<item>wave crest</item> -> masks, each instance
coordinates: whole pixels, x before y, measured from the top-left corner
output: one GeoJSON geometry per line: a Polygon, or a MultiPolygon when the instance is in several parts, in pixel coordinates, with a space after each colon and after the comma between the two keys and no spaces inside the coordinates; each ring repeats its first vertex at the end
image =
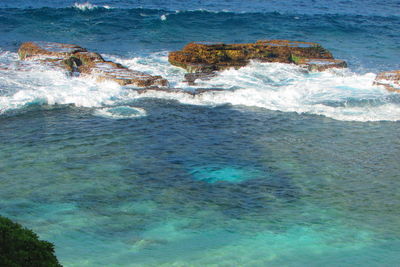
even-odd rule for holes
{"type": "Polygon", "coordinates": [[[89,2],[79,3],[75,2],[73,6],[73,7],[82,11],[93,10],[99,8],[111,9],[111,7],[107,5],[102,6],[100,7],[96,5],[92,4],[89,2]]]}

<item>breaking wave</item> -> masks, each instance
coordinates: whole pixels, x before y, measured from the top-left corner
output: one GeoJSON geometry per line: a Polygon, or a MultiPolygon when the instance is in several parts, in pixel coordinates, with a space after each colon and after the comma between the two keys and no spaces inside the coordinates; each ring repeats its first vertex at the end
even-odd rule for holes
{"type": "Polygon", "coordinates": [[[169,80],[172,87],[181,88],[185,91],[192,91],[199,88],[209,90],[201,94],[195,95],[179,92],[148,91],[140,94],[134,88],[122,87],[112,82],[98,83],[91,79],[75,77],[68,77],[61,71],[48,69],[33,63],[19,63],[15,53],[1,52],[0,57],[0,113],[6,113],[11,110],[23,109],[30,105],[71,105],[96,109],[95,115],[107,116],[117,118],[125,118],[143,116],[146,112],[133,108],[129,110],[118,109],[118,106],[126,106],[128,102],[143,98],[173,99],[185,104],[213,106],[227,104],[235,106],[256,107],[285,112],[295,112],[301,114],[320,115],[342,121],[400,121],[400,95],[388,92],[381,87],[373,85],[375,73],[359,74],[346,70],[334,70],[318,73],[308,73],[297,66],[285,64],[252,62],[249,66],[236,70],[227,70],[208,81],[199,81],[196,87],[190,87],[183,82],[184,71],[169,64],[166,52],[152,54],[145,57],[123,58],[107,55],[105,57],[137,70],[146,70],[148,74],[161,75],[169,80]],[[214,88],[224,89],[213,92],[214,88]]]}
{"type": "MultiPolygon", "coordinates": [[[[89,3],[91,2],[77,3],[78,2],[74,3],[73,7],[82,11],[93,10],[99,8],[99,6],[89,3]]],[[[107,5],[104,5],[100,8],[111,9],[111,7],[107,5]]]]}

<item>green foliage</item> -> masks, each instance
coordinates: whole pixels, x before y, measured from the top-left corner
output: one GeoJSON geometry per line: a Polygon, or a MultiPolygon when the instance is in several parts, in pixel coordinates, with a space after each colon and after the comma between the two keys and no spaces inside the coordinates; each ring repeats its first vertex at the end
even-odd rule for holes
{"type": "Polygon", "coordinates": [[[302,61],[302,57],[291,54],[290,59],[290,61],[296,64],[301,64],[302,61]]]}
{"type": "Polygon", "coordinates": [[[20,59],[23,60],[26,58],[26,53],[20,50],[19,49],[18,54],[20,59]]]}
{"type": "Polygon", "coordinates": [[[7,218],[0,216],[0,266],[9,267],[61,267],[54,253],[54,245],[48,242],[39,240],[37,235],[32,231],[23,227],[19,224],[13,222],[7,218]]]}
{"type": "Polygon", "coordinates": [[[313,46],[313,49],[317,51],[324,52],[322,51],[326,51],[327,50],[320,45],[321,44],[317,44],[313,46]]]}
{"type": "Polygon", "coordinates": [[[65,66],[67,69],[67,70],[71,72],[78,71],[78,67],[82,65],[82,63],[80,59],[76,57],[72,56],[62,61],[65,66]]]}
{"type": "Polygon", "coordinates": [[[330,56],[331,57],[332,57],[331,53],[326,49],[319,44],[317,44],[313,46],[312,49],[316,52],[314,53],[321,54],[326,54],[330,56]]]}

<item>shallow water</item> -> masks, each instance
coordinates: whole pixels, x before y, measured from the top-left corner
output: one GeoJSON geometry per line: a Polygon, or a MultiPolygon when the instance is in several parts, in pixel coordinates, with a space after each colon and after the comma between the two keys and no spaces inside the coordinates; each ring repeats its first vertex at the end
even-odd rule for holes
{"type": "Polygon", "coordinates": [[[317,116],[224,106],[214,108],[182,105],[174,101],[156,100],[139,100],[134,105],[148,110],[146,117],[126,120],[117,120],[94,116],[91,109],[65,108],[38,109],[10,118],[2,118],[1,140],[7,140],[2,146],[1,163],[4,176],[1,189],[2,202],[0,208],[3,213],[33,228],[43,238],[54,242],[61,262],[68,266],[89,266],[110,265],[137,266],[206,265],[227,266],[239,264],[243,266],[321,264],[332,266],[369,263],[373,259],[388,265],[397,263],[399,246],[398,153],[400,148],[398,123],[382,122],[366,123],[342,122],[317,116]],[[210,180],[217,175],[223,178],[210,180]]]}
{"type": "Polygon", "coordinates": [[[400,19],[397,1],[340,2],[336,1],[272,1],[268,6],[262,1],[170,1],[166,4],[158,1],[93,1],[87,4],[70,1],[3,1],[0,7],[0,213],[34,230],[42,238],[54,243],[59,260],[65,266],[352,266],[396,266],[400,258],[400,167],[400,96],[371,84],[379,71],[398,69],[400,19]],[[111,83],[97,83],[89,79],[68,77],[64,73],[31,63],[20,63],[15,52],[22,41],[37,40],[76,43],[131,68],[166,77],[174,87],[194,90],[182,82],[184,71],[168,64],[167,53],[191,41],[249,42],[272,38],[319,42],[337,57],[348,61],[350,69],[307,74],[296,66],[253,62],[241,70],[227,70],[211,80],[200,82],[198,88],[218,88],[227,90],[193,96],[181,93],[152,92],[137,94],[134,89],[111,83]]]}

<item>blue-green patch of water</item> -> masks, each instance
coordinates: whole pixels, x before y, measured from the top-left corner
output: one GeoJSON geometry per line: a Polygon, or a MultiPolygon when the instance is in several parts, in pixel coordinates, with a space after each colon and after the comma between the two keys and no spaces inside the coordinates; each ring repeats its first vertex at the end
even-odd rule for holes
{"type": "Polygon", "coordinates": [[[191,175],[195,180],[204,181],[208,183],[225,182],[235,183],[239,183],[247,180],[256,178],[261,177],[262,173],[259,171],[248,168],[243,168],[231,166],[207,166],[203,167],[199,167],[191,169],[191,175]]]}
{"type": "Polygon", "coordinates": [[[312,116],[245,108],[238,111],[228,106],[214,108],[182,105],[174,102],[148,99],[134,102],[148,111],[147,119],[133,120],[108,120],[93,115],[89,109],[70,108],[34,111],[17,116],[0,118],[0,165],[1,169],[0,190],[0,213],[36,231],[40,237],[54,243],[57,255],[64,266],[256,266],[351,266],[355,263],[364,266],[393,266],[399,261],[399,205],[398,178],[399,124],[394,122],[352,123],[312,116]],[[227,181],[211,182],[195,179],[194,169],[205,177],[224,177],[227,181]]]}

